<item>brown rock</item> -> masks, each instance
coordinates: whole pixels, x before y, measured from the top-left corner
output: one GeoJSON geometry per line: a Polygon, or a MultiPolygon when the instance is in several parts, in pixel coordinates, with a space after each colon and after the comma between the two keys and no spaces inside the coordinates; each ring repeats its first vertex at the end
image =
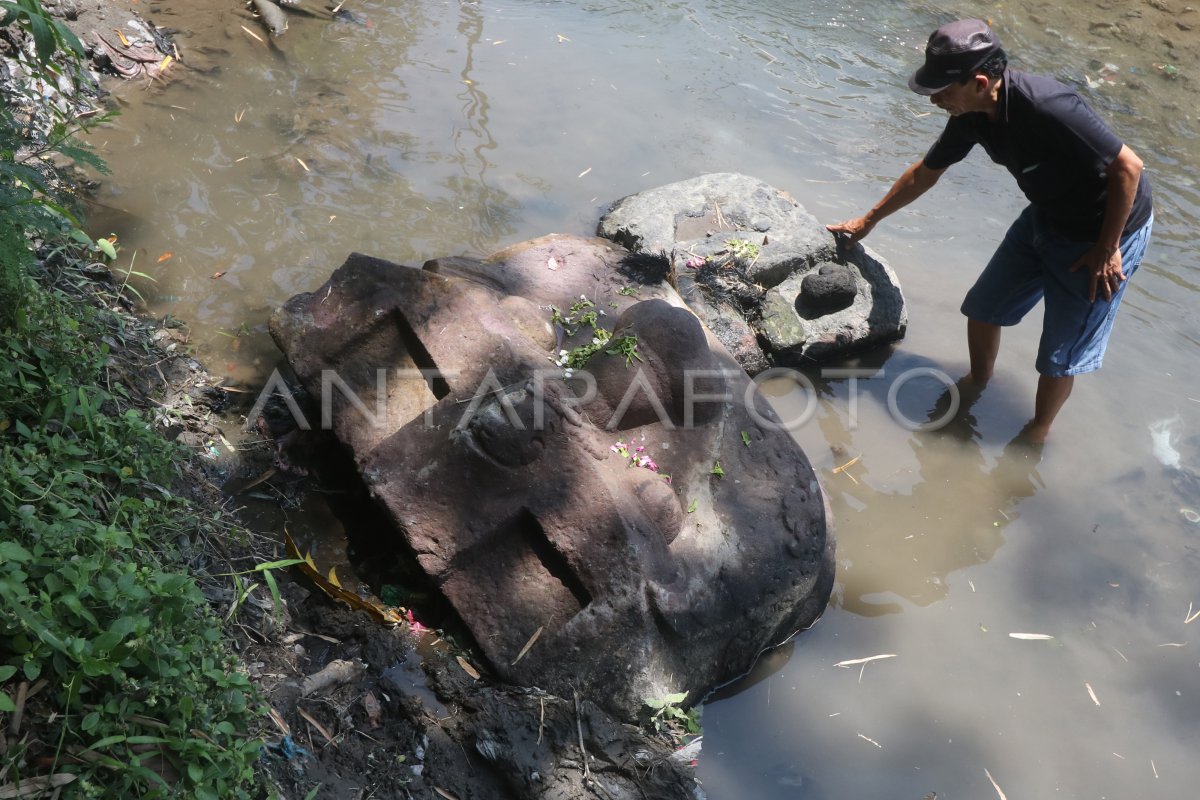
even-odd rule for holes
{"type": "Polygon", "coordinates": [[[351,450],[365,483],[393,520],[398,549],[410,550],[459,614],[496,673],[512,683],[582,695],[632,718],[645,699],[687,690],[693,699],[748,670],[761,651],[814,621],[826,604],[833,580],[833,539],[821,490],[806,457],[747,377],[665,283],[639,287],[635,298],[617,292],[632,279],[621,270],[628,251],[603,240],[549,235],[480,261],[443,258],[417,270],[354,254],[318,291],[293,298],[272,317],[272,332],[311,396],[324,399],[324,421],[351,450]],[[562,351],[593,343],[594,328],[578,321],[587,309],[604,331],[636,337],[636,355],[628,360],[601,347],[569,380],[555,363],[562,351]],[[575,321],[556,330],[550,323],[552,306],[575,321]]]}

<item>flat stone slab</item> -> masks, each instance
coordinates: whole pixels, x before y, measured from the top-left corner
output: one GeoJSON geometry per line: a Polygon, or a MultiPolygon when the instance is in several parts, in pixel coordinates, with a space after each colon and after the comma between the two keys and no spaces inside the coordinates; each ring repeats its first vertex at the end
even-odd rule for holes
{"type": "Polygon", "coordinates": [[[898,280],[890,267],[873,252],[859,245],[844,251],[818,221],[785,192],[752,177],[733,173],[714,173],[648,190],[617,201],[599,222],[597,234],[636,251],[663,254],[671,263],[673,282],[686,302],[705,321],[740,316],[740,322],[710,326],[746,371],[755,375],[770,366],[797,366],[836,360],[904,337],[908,315],[898,280]],[[831,262],[848,267],[857,287],[853,303],[830,310],[802,300],[799,286],[804,278],[831,262]],[[758,342],[749,347],[744,329],[753,330],[758,342]]]}
{"type": "Polygon", "coordinates": [[[412,553],[465,623],[496,674],[516,685],[541,687],[569,698],[574,690],[631,720],[646,700],[686,691],[691,701],[748,670],[761,651],[812,623],[824,609],[832,587],[834,539],[824,496],[808,460],[749,378],[665,281],[666,262],[636,256],[606,240],[548,235],[481,260],[438,259],[417,270],[354,253],[319,290],[291,298],[271,319],[271,331],[312,398],[324,398],[324,420],[354,456],[361,478],[395,525],[378,533],[412,553]],[[596,352],[568,374],[562,361],[584,347],[596,352]]]}

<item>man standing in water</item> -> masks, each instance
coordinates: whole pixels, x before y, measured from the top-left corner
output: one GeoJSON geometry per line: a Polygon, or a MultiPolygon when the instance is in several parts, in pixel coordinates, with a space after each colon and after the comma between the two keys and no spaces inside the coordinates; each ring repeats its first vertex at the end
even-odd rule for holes
{"type": "Polygon", "coordinates": [[[924,64],[913,74],[908,86],[950,114],[945,130],[922,159],[906,170],[876,206],[864,216],[826,227],[852,244],[868,235],[880,220],[905,206],[932,188],[948,167],[964,158],[975,144],[981,144],[993,161],[1007,167],[1031,203],[1015,222],[963,302],[973,386],[980,391],[992,376],[1003,327],[1015,324],[1044,297],[1044,319],[1036,366],[1039,376],[1034,415],[1025,432],[1033,442],[1042,442],[1072,389],[1075,375],[1098,370],[1127,281],[1142,260],[1153,223],[1151,192],[1141,159],[1118,139],[1074,90],[1050,78],[1008,69],[1006,55],[995,33],[981,20],[959,20],[937,29],[928,40],[924,64]]]}

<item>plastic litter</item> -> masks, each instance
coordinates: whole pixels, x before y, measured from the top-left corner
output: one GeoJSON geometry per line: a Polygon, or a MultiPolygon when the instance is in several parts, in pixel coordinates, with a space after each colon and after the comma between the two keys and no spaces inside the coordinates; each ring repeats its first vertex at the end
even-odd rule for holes
{"type": "Polygon", "coordinates": [[[1181,455],[1175,448],[1173,443],[1175,438],[1172,427],[1180,421],[1179,415],[1155,421],[1148,426],[1151,438],[1153,455],[1163,466],[1175,469],[1181,469],[1181,455]]]}
{"type": "Polygon", "coordinates": [[[288,761],[311,758],[312,756],[309,751],[295,743],[290,735],[284,737],[279,743],[267,743],[264,748],[264,752],[279,756],[288,761]]]}

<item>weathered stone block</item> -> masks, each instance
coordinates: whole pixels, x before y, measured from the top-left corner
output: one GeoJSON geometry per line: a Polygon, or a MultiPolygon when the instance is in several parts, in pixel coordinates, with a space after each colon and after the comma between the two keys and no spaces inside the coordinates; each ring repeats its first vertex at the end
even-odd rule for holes
{"type": "Polygon", "coordinates": [[[646,699],[686,690],[693,699],[748,670],[760,652],[814,621],[827,603],[833,580],[833,533],[817,478],[803,453],[746,375],[665,282],[639,284],[628,251],[600,239],[548,235],[482,260],[440,259],[415,270],[354,253],[318,291],[294,297],[272,317],[271,331],[313,398],[326,396],[331,429],[352,452],[363,480],[396,527],[378,533],[410,551],[459,614],[496,674],[517,685],[535,685],[569,697],[573,689],[630,719],[646,699]],[[607,334],[612,338],[569,376],[555,361],[607,334]],[[610,344],[627,335],[637,346],[619,355],[610,344]],[[574,321],[551,325],[552,306],[574,321]]]}
{"type": "Polygon", "coordinates": [[[643,252],[669,254],[683,298],[706,321],[736,316],[741,321],[710,327],[748,373],[756,374],[772,363],[786,366],[833,360],[904,337],[908,316],[896,275],[875,254],[858,244],[848,252],[840,251],[830,233],[786,193],[750,176],[717,172],[641,192],[614,203],[598,224],[599,235],[643,252]],[[835,262],[851,276],[820,281],[818,266],[835,262]],[[796,302],[802,288],[789,282],[811,274],[818,289],[796,302]],[[763,345],[748,344],[745,328],[753,328],[763,345]],[[777,301],[781,292],[793,307],[788,311],[777,301]]]}

